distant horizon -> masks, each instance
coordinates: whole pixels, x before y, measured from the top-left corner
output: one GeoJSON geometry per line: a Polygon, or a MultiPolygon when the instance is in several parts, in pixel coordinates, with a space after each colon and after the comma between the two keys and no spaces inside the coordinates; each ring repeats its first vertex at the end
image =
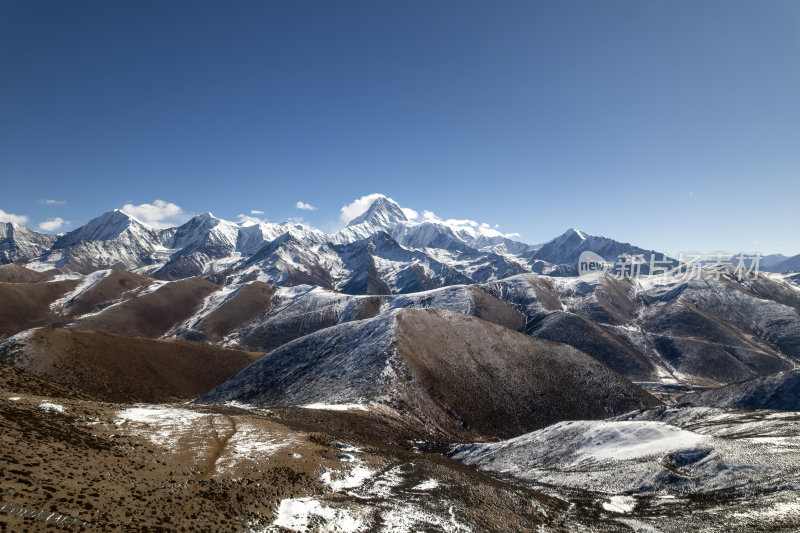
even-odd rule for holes
{"type": "Polygon", "coordinates": [[[186,2],[9,1],[0,4],[0,178],[3,184],[0,217],[49,234],[71,231],[107,210],[129,206],[167,222],[207,211],[232,222],[241,215],[279,221],[301,220],[328,233],[341,225],[342,208],[379,191],[422,216],[427,209],[441,219],[470,219],[531,244],[543,243],[569,228],[673,254],[688,250],[800,254],[797,211],[800,194],[800,2],[786,1],[707,0],[700,2],[636,1],[506,2],[186,2]]]}

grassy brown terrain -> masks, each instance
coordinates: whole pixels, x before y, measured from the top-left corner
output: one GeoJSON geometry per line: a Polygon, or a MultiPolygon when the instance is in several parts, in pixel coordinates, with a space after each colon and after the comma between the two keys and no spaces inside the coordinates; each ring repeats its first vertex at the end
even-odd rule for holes
{"type": "Polygon", "coordinates": [[[626,342],[610,330],[577,314],[559,311],[550,314],[535,325],[528,333],[539,338],[565,343],[588,353],[606,365],[630,379],[640,381],[656,380],[658,376],[658,370],[652,360],[626,342]]]}
{"type": "Polygon", "coordinates": [[[52,280],[53,276],[52,272],[40,272],[29,269],[17,264],[12,263],[10,264],[0,265],[0,282],[5,283],[32,283],[52,280]]]}
{"type": "Polygon", "coordinates": [[[131,298],[138,294],[137,289],[142,289],[152,284],[154,280],[145,276],[113,269],[110,273],[81,294],[70,304],[69,311],[72,316],[77,316],[97,311],[121,298],[131,298]]]}
{"type": "MultiPolygon", "coordinates": [[[[456,416],[461,425],[470,428],[480,435],[508,438],[564,420],[603,418],[635,409],[659,405],[659,401],[595,359],[568,345],[530,337],[497,325],[465,315],[434,309],[422,310],[404,309],[397,316],[397,349],[414,377],[413,387],[423,393],[416,396],[420,406],[429,398],[441,412],[456,416]]],[[[435,409],[426,409],[426,416],[434,416],[435,409]]],[[[442,426],[448,421],[439,416],[442,426]]]]}
{"type": "Polygon", "coordinates": [[[227,334],[240,325],[245,323],[271,308],[272,304],[272,297],[276,290],[274,286],[258,281],[254,281],[245,285],[232,297],[207,316],[202,324],[209,341],[219,341],[227,334]]]}
{"type": "Polygon", "coordinates": [[[524,327],[526,321],[524,315],[512,309],[507,305],[495,297],[484,291],[476,287],[467,287],[471,293],[473,304],[475,308],[475,316],[482,319],[516,331],[521,331],[524,327]]]}
{"type": "Polygon", "coordinates": [[[18,343],[5,346],[0,359],[52,382],[84,392],[96,398],[111,401],[171,402],[192,399],[217,386],[259,358],[261,354],[222,348],[207,344],[178,340],[156,340],[115,335],[97,332],[42,328],[33,331],[18,343]]]}
{"type": "Polygon", "coordinates": [[[49,325],[59,321],[61,317],[51,309],[50,305],[79,284],[78,280],[55,281],[26,283],[14,283],[0,282],[0,340],[30,328],[49,325]]]}
{"type": "Polygon", "coordinates": [[[73,326],[78,329],[100,331],[128,336],[154,338],[162,336],[172,327],[193,315],[208,295],[220,288],[202,278],[189,278],[183,280],[167,283],[152,292],[121,303],[92,316],[77,321],[73,326]]]}

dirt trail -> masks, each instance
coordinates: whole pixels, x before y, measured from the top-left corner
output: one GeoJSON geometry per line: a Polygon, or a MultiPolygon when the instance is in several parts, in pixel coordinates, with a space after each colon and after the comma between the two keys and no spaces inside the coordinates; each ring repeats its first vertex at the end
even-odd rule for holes
{"type": "Polygon", "coordinates": [[[211,428],[211,434],[214,441],[211,448],[211,452],[204,465],[198,474],[197,479],[206,479],[210,478],[216,468],[216,464],[226,448],[227,444],[237,431],[237,425],[235,419],[228,415],[215,415],[209,418],[209,424],[211,428]],[[221,435],[215,424],[218,417],[222,418],[227,422],[229,426],[228,430],[221,435]]]}
{"type": "Polygon", "coordinates": [[[191,514],[191,509],[195,501],[194,497],[200,490],[202,482],[211,478],[216,468],[217,462],[224,452],[230,439],[234,436],[237,430],[237,425],[235,419],[228,415],[213,415],[208,418],[209,433],[213,440],[211,446],[209,455],[202,463],[202,465],[197,472],[191,479],[193,486],[193,494],[188,499],[182,510],[182,517],[179,523],[184,523],[191,514]],[[221,417],[227,424],[226,430],[221,434],[216,423],[221,417]]]}

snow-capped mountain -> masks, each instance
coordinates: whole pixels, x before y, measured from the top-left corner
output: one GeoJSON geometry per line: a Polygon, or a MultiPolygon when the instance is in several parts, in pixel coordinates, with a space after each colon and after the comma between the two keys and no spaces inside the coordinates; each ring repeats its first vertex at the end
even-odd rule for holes
{"type": "Polygon", "coordinates": [[[650,254],[657,254],[659,260],[663,258],[653,250],[646,250],[627,243],[622,243],[608,238],[588,235],[578,229],[572,228],[561,235],[550,241],[523,255],[531,259],[536,259],[553,264],[577,265],[581,253],[585,251],[591,251],[598,254],[608,261],[613,261],[622,254],[644,254],[646,259],[650,259],[650,254]]]}
{"type": "Polygon", "coordinates": [[[538,247],[511,240],[495,229],[472,223],[463,224],[435,219],[428,219],[418,222],[409,219],[401,207],[391,199],[384,197],[378,197],[363,214],[349,222],[347,227],[332,236],[338,242],[344,243],[362,239],[381,231],[386,232],[402,246],[413,249],[440,249],[465,251],[475,251],[519,254],[534,250],[538,247]]]}
{"type": "Polygon", "coordinates": [[[0,222],[0,264],[4,264],[22,261],[28,261],[38,256],[51,247],[56,240],[58,236],[36,232],[18,224],[10,222],[0,222]]]}
{"type": "Polygon", "coordinates": [[[121,210],[113,210],[68,233],[56,237],[32,232],[20,226],[5,224],[0,240],[0,263],[24,262],[32,269],[42,271],[58,268],[64,271],[84,274],[100,269],[116,268],[171,281],[201,275],[221,285],[257,279],[275,285],[311,284],[352,294],[382,294],[405,293],[451,285],[489,282],[528,272],[556,275],[575,275],[578,256],[585,250],[592,250],[612,261],[620,253],[645,253],[643,249],[602,237],[589,236],[574,229],[543,245],[530,245],[514,240],[487,225],[470,221],[442,220],[429,215],[419,218],[386,196],[378,196],[364,212],[350,221],[345,228],[330,235],[302,224],[253,222],[237,223],[218,218],[209,213],[200,214],[180,226],[167,229],[153,228],[121,210]]]}
{"type": "Polygon", "coordinates": [[[53,268],[62,268],[70,272],[88,273],[98,269],[115,268],[132,271],[157,261],[157,253],[161,247],[161,233],[126,213],[120,210],[112,210],[94,219],[85,225],[58,237],[50,249],[32,262],[30,267],[36,270],[45,270],[53,268]]]}

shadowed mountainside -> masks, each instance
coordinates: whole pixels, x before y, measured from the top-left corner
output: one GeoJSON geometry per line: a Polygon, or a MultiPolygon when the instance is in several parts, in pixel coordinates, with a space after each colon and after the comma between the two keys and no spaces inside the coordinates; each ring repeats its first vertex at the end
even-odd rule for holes
{"type": "Polygon", "coordinates": [[[800,369],[757,378],[743,382],[730,384],[720,388],[687,395],[680,398],[680,402],[698,406],[705,406],[744,409],[769,409],[793,411],[800,411],[800,369]]]}

